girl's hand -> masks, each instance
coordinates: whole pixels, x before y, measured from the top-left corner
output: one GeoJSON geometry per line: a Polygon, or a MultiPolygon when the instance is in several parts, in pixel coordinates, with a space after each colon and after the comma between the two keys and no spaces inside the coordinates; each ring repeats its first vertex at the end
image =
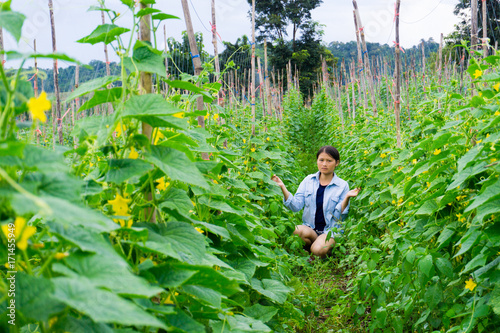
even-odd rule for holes
{"type": "Polygon", "coordinates": [[[273,175],[271,179],[275,182],[276,182],[278,186],[283,187],[284,185],[284,184],[280,178],[278,176],[274,175],[273,175]]]}
{"type": "Polygon", "coordinates": [[[347,193],[347,197],[356,197],[359,193],[361,190],[361,188],[358,188],[351,190],[347,193]]]}

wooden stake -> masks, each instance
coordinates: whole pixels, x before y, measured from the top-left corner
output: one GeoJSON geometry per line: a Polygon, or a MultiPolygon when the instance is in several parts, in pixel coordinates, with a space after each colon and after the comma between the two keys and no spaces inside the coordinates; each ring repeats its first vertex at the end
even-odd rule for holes
{"type": "Polygon", "coordinates": [[[358,24],[363,48],[364,60],[364,70],[365,70],[369,88],[370,88],[371,99],[372,101],[373,114],[376,118],[377,114],[377,110],[376,99],[373,83],[373,78],[371,70],[369,57],[366,44],[364,30],[357,5],[356,0],[353,0],[353,4],[358,24]]]}
{"type": "Polygon", "coordinates": [[[482,42],[483,58],[486,58],[488,55],[488,45],[487,41],[488,37],[487,36],[487,2],[486,0],[482,0],[482,29],[483,35],[482,42]]]}
{"type": "Polygon", "coordinates": [[[471,0],[471,49],[473,50],[477,50],[478,40],[478,0],[471,0]]]}
{"type": "MultiPolygon", "coordinates": [[[[57,59],[54,59],[53,63],[54,67],[53,73],[54,79],[54,89],[56,100],[56,106],[57,128],[59,140],[59,144],[62,145],[63,143],[62,118],[61,120],[61,109],[59,92],[58,77],[58,66],[57,59]]],[[[48,1],[49,8],[51,25],[52,39],[53,52],[56,53],[57,49],[56,45],[55,26],[53,10],[53,0],[48,1]]]]}
{"type": "MultiPolygon", "coordinates": [[[[218,47],[217,36],[216,23],[215,2],[215,0],[212,0],[211,4],[212,16],[212,23],[211,21],[212,27],[211,26],[212,32],[212,41],[214,49],[215,65],[215,70],[216,74],[215,78],[216,82],[219,82],[220,68],[220,66],[218,54],[218,47]]],[[[219,106],[220,92],[218,92],[217,97],[217,103],[219,106]]]]}
{"type": "MultiPolygon", "coordinates": [[[[109,78],[110,74],[110,65],[108,55],[107,44],[103,43],[104,45],[105,62],[106,66],[106,74],[109,78]]],[[[112,113],[113,112],[111,103],[107,103],[107,113],[108,115],[112,113]]],[[[105,16],[104,11],[101,11],[102,24],[104,25],[105,23],[105,16]]],[[[101,6],[103,9],[104,5],[104,2],[105,1],[101,2],[101,6]]],[[[111,84],[107,86],[108,89],[111,88],[111,84]]]]}
{"type": "Polygon", "coordinates": [[[265,78],[264,76],[265,81],[267,105],[267,114],[272,117],[272,111],[271,96],[270,79],[268,69],[267,47],[267,41],[268,40],[264,39],[264,68],[265,78]]]}
{"type": "MultiPolygon", "coordinates": [[[[201,61],[196,42],[193,27],[188,5],[187,0],[181,0],[184,14],[185,17],[188,36],[191,53],[192,60],[194,67],[195,75],[199,76],[202,70],[201,61]]],[[[204,110],[203,96],[197,97],[197,110],[204,110]]],[[[205,129],[205,122],[203,116],[198,116],[198,125],[205,129]]],[[[202,153],[202,159],[209,160],[208,153],[202,153]]]]}
{"type": "Polygon", "coordinates": [[[255,135],[255,41],[256,43],[255,36],[255,0],[252,0],[252,44],[251,67],[251,75],[252,79],[251,84],[251,98],[252,118],[252,135],[255,135]]]}
{"type": "Polygon", "coordinates": [[[364,104],[364,115],[366,115],[366,111],[368,108],[368,104],[366,84],[366,74],[364,71],[362,51],[360,37],[360,32],[358,22],[357,23],[356,11],[353,11],[354,20],[356,33],[357,42],[358,64],[357,72],[359,73],[361,84],[361,88],[363,96],[364,104]]]}
{"type": "MultiPolygon", "coordinates": [[[[35,56],[34,61],[34,68],[35,72],[34,77],[34,97],[37,98],[38,96],[38,84],[37,79],[38,81],[37,69],[38,71],[37,63],[37,59],[35,56]]],[[[37,145],[40,144],[40,124],[38,121],[37,124],[36,136],[37,140],[37,145]]],[[[36,55],[36,39],[34,39],[33,44],[34,48],[34,52],[36,55]]],[[[0,47],[4,48],[3,47],[1,44],[0,47]]],[[[3,54],[2,57],[3,59],[3,54]]]]}
{"type": "Polygon", "coordinates": [[[401,81],[401,64],[400,53],[399,22],[399,17],[401,0],[397,0],[396,5],[396,34],[395,57],[396,82],[395,101],[395,111],[396,125],[397,147],[401,149],[400,117],[400,105],[401,101],[400,97],[401,81]]]}

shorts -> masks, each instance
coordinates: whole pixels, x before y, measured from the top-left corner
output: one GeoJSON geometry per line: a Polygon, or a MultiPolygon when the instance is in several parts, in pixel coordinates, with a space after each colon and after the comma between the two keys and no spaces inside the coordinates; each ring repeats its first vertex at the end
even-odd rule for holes
{"type": "Polygon", "coordinates": [[[316,232],[317,236],[319,236],[325,233],[325,231],[324,230],[320,230],[312,229],[316,232]]]}

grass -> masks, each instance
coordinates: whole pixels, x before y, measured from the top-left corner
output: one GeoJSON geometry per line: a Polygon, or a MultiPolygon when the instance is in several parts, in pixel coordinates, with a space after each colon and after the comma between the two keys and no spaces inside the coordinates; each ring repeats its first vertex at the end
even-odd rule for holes
{"type": "Polygon", "coordinates": [[[345,306],[346,302],[341,300],[346,295],[350,280],[345,271],[340,267],[340,255],[334,255],[324,259],[317,258],[311,262],[296,268],[295,276],[300,280],[296,292],[297,294],[308,295],[314,307],[307,313],[306,311],[305,326],[296,332],[301,333],[312,333],[347,332],[351,333],[366,332],[369,321],[368,317],[363,321],[353,322],[346,312],[345,306]]]}

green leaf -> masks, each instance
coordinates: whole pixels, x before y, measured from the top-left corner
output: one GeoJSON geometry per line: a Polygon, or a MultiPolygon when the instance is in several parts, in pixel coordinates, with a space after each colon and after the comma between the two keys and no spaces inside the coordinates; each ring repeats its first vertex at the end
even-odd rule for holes
{"type": "Polygon", "coordinates": [[[478,242],[482,234],[482,232],[478,230],[475,230],[470,233],[466,234],[456,245],[462,244],[461,245],[461,247],[459,251],[454,257],[454,258],[466,252],[474,245],[478,242]]]}
{"type": "Polygon", "coordinates": [[[159,13],[157,14],[153,14],[152,17],[153,20],[159,20],[161,21],[167,19],[180,19],[179,17],[172,15],[163,13],[159,13]]]}
{"type": "Polygon", "coordinates": [[[173,81],[165,80],[170,87],[178,89],[187,90],[192,92],[196,94],[201,94],[203,97],[204,102],[209,103],[211,103],[214,99],[214,97],[208,92],[202,88],[199,87],[187,81],[175,80],[173,81]]]}
{"type": "Polygon", "coordinates": [[[71,93],[68,96],[64,102],[68,103],[77,97],[79,97],[103,87],[104,87],[116,81],[120,80],[120,76],[105,76],[88,81],[82,84],[76,89],[71,93]]]}
{"type": "Polygon", "coordinates": [[[105,216],[88,208],[79,206],[60,198],[44,196],[40,198],[45,201],[52,210],[52,214],[45,216],[50,219],[51,218],[64,225],[79,225],[99,231],[105,231],[109,232],[118,228],[118,225],[105,216]]]}
{"type": "Polygon", "coordinates": [[[168,176],[173,180],[177,180],[208,189],[208,184],[194,163],[189,160],[184,153],[171,148],[159,146],[151,146],[151,154],[145,154],[146,161],[153,163],[168,176]]]}
{"type": "Polygon", "coordinates": [[[439,133],[434,136],[431,148],[429,149],[432,151],[438,148],[441,148],[444,144],[448,142],[452,135],[452,133],[447,133],[441,134],[443,133],[439,133]]]}
{"type": "Polygon", "coordinates": [[[469,261],[461,272],[460,275],[465,274],[470,271],[478,267],[482,267],[486,264],[487,258],[483,253],[479,253],[479,254],[469,261]]]}
{"type": "Polygon", "coordinates": [[[451,238],[455,233],[455,229],[454,228],[446,227],[441,233],[437,240],[438,249],[439,249],[447,245],[451,238]]]}
{"type": "Polygon", "coordinates": [[[119,260],[122,259],[115,250],[111,244],[108,237],[105,238],[102,234],[84,226],[66,225],[54,222],[48,222],[47,225],[50,229],[50,232],[56,235],[61,239],[77,247],[84,252],[96,253],[104,257],[108,257],[110,258],[115,257],[119,260]]]}
{"type": "Polygon", "coordinates": [[[154,73],[160,76],[165,77],[166,75],[166,71],[164,59],[161,52],[153,48],[148,44],[142,41],[138,40],[134,46],[133,54],[132,57],[127,57],[123,59],[125,67],[131,72],[137,72],[135,71],[154,73]]]}
{"type": "Polygon", "coordinates": [[[218,309],[221,309],[221,303],[222,295],[215,290],[205,287],[193,285],[183,285],[182,290],[186,293],[202,301],[202,302],[212,306],[218,309]]]}
{"type": "Polygon", "coordinates": [[[163,202],[159,206],[159,208],[167,207],[173,210],[177,210],[180,213],[186,215],[190,212],[189,211],[194,209],[193,202],[192,204],[191,200],[188,195],[184,190],[173,187],[169,187],[168,191],[164,197],[162,198],[163,202]]]}
{"type": "Polygon", "coordinates": [[[253,306],[245,308],[243,312],[245,315],[256,319],[261,321],[265,323],[271,320],[278,311],[279,310],[275,307],[271,306],[265,306],[258,304],[254,304],[253,306]]]}
{"type": "Polygon", "coordinates": [[[481,194],[474,198],[474,202],[465,208],[464,212],[468,212],[488,202],[492,201],[496,199],[500,199],[500,178],[498,178],[496,182],[492,185],[489,186],[484,189],[481,194]]]}
{"type": "Polygon", "coordinates": [[[91,99],[87,101],[80,107],[78,111],[86,110],[101,104],[110,102],[111,103],[116,101],[120,99],[123,91],[122,87],[118,87],[114,88],[101,90],[95,90],[94,95],[91,99]]]}
{"type": "Polygon", "coordinates": [[[206,247],[204,237],[189,224],[180,222],[169,222],[155,225],[148,223],[137,223],[133,226],[137,228],[144,228],[148,230],[148,239],[144,244],[140,243],[136,244],[140,248],[162,254],[183,261],[196,264],[202,262],[206,252],[206,247]]]}
{"type": "Polygon", "coordinates": [[[103,24],[98,26],[91,34],[76,41],[79,43],[88,43],[94,45],[101,42],[104,42],[104,44],[108,44],[116,40],[118,36],[126,32],[130,31],[130,29],[120,27],[116,25],[112,24],[103,24]]]}
{"type": "Polygon", "coordinates": [[[490,305],[493,311],[496,315],[500,315],[500,285],[498,284],[497,283],[492,293],[491,294],[490,299],[488,303],[488,305],[490,305]]]}
{"type": "Polygon", "coordinates": [[[420,271],[426,275],[428,277],[430,277],[430,273],[433,265],[433,262],[432,255],[428,255],[419,260],[419,267],[420,271]]]}
{"type": "Polygon", "coordinates": [[[453,276],[453,267],[451,263],[448,259],[444,258],[438,258],[435,260],[435,264],[440,273],[447,277],[451,279],[453,276]]]}
{"type": "Polygon", "coordinates": [[[54,332],[60,332],[83,333],[118,333],[107,325],[102,323],[94,323],[90,318],[86,317],[76,318],[72,316],[65,316],[62,318],[58,318],[57,322],[50,328],[54,332]]]}
{"type": "Polygon", "coordinates": [[[282,304],[286,301],[288,293],[292,290],[291,289],[278,280],[264,279],[262,281],[255,278],[251,279],[251,285],[253,289],[264,295],[268,297],[272,300],[282,304]]]}
{"type": "Polygon", "coordinates": [[[160,10],[155,8],[147,7],[140,10],[136,13],[136,17],[141,17],[150,14],[154,13],[158,13],[162,11],[160,10]]]}
{"type": "Polygon", "coordinates": [[[428,287],[425,293],[424,298],[425,301],[429,307],[431,309],[435,308],[440,301],[441,301],[443,292],[439,284],[437,283],[433,285],[429,287],[428,287]]]}
{"type": "Polygon", "coordinates": [[[191,317],[183,311],[181,309],[177,309],[175,314],[168,314],[165,316],[170,325],[171,325],[181,330],[177,330],[174,332],[198,333],[206,333],[205,326],[196,321],[191,317]]]}
{"type": "Polygon", "coordinates": [[[184,268],[174,264],[175,263],[164,263],[166,264],[159,265],[149,269],[149,272],[155,276],[157,284],[164,288],[178,288],[191,278],[197,271],[193,269],[184,268]]]}
{"type": "MultiPolygon", "coordinates": [[[[229,326],[231,330],[227,332],[241,332],[241,333],[245,332],[268,333],[273,331],[269,327],[262,322],[262,321],[240,315],[235,315],[234,317],[230,316],[226,317],[229,326]]],[[[218,323],[218,325],[211,326],[218,332],[222,332],[222,326],[221,328],[222,323],[218,323]]],[[[224,329],[224,333],[227,331],[224,329]]]]}
{"type": "Polygon", "coordinates": [[[236,214],[246,214],[246,212],[237,208],[232,206],[228,203],[225,200],[216,198],[209,195],[204,195],[198,198],[198,203],[214,209],[219,210],[225,212],[236,214]]]}
{"type": "Polygon", "coordinates": [[[123,259],[116,256],[111,257],[79,252],[75,252],[65,259],[65,263],[73,272],[66,270],[62,273],[75,280],[89,282],[94,286],[100,288],[105,288],[117,294],[125,296],[137,296],[150,298],[162,292],[162,288],[150,286],[147,281],[133,274],[127,262],[123,259]]]}
{"type": "Polygon", "coordinates": [[[26,16],[18,12],[10,11],[6,11],[2,10],[0,13],[0,27],[10,32],[13,37],[14,37],[18,43],[22,34],[22,29],[24,21],[26,18],[26,16]]]}
{"type": "Polygon", "coordinates": [[[112,323],[122,325],[131,325],[155,327],[167,329],[166,325],[155,317],[149,314],[133,303],[122,298],[108,291],[94,287],[91,283],[82,279],[78,280],[60,277],[52,279],[56,287],[55,297],[81,313],[88,315],[94,322],[112,323]]]}
{"type": "Polygon", "coordinates": [[[472,176],[485,171],[486,162],[480,162],[482,163],[475,164],[470,167],[466,167],[465,169],[460,172],[455,173],[454,177],[453,178],[454,181],[448,186],[447,191],[449,191],[457,188],[457,187],[462,185],[465,180],[472,176]]]}
{"type": "Polygon", "coordinates": [[[24,317],[39,321],[45,321],[53,315],[65,309],[65,305],[57,300],[54,296],[55,288],[53,282],[42,277],[35,277],[18,271],[15,276],[17,293],[16,291],[16,310],[23,314],[24,317]]]}
{"type": "Polygon", "coordinates": [[[166,116],[171,115],[184,112],[172,103],[168,102],[164,99],[162,95],[156,94],[145,94],[143,95],[136,95],[127,100],[125,104],[124,109],[122,115],[124,117],[133,117],[141,120],[141,117],[148,116],[166,116]]]}
{"type": "Polygon", "coordinates": [[[129,179],[135,176],[139,177],[146,173],[154,168],[151,164],[139,159],[111,159],[108,161],[109,169],[106,175],[106,182],[112,182],[116,184],[120,184],[129,179]]]}
{"type": "Polygon", "coordinates": [[[493,243],[493,246],[499,246],[500,244],[500,223],[497,222],[489,227],[484,231],[489,240],[493,243]]]}
{"type": "Polygon", "coordinates": [[[439,207],[437,203],[434,199],[432,199],[424,201],[424,203],[419,209],[416,213],[416,215],[429,215],[436,211],[439,207]]]}

